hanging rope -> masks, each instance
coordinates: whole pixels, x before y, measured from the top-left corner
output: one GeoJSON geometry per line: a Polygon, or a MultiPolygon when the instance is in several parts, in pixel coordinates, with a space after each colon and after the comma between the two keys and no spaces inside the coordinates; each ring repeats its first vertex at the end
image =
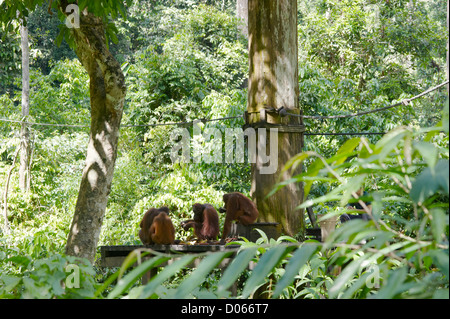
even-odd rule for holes
{"type": "Polygon", "coordinates": [[[311,119],[335,119],[355,117],[364,115],[384,111],[396,107],[403,105],[409,105],[412,101],[422,97],[434,91],[439,89],[449,83],[449,81],[447,81],[437,86],[427,90],[424,92],[416,96],[409,99],[405,99],[400,102],[394,104],[389,106],[372,110],[343,115],[323,116],[313,116],[297,114],[286,112],[285,114],[291,116],[304,118],[311,119]]]}
{"type": "MultiPolygon", "coordinates": [[[[242,116],[227,117],[212,119],[201,119],[185,122],[162,123],[148,124],[126,125],[121,125],[121,128],[142,127],[146,127],[169,126],[184,126],[193,124],[197,122],[202,122],[204,123],[209,122],[226,120],[243,118],[243,114],[242,116]]],[[[90,125],[83,125],[61,124],[46,123],[30,122],[18,120],[13,120],[0,118],[0,121],[13,123],[24,124],[31,126],[41,126],[60,127],[79,128],[83,128],[90,127],[90,125]]]]}

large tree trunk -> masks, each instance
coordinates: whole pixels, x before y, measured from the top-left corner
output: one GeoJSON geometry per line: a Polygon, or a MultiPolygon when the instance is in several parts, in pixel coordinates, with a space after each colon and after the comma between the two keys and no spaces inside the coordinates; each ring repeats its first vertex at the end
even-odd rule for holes
{"type": "MultiPolygon", "coordinates": [[[[26,121],[29,114],[30,105],[29,104],[30,81],[29,66],[29,51],[28,30],[23,22],[20,28],[21,38],[22,60],[22,118],[26,121]]],[[[29,164],[31,151],[29,139],[29,130],[26,124],[22,123],[21,128],[21,145],[20,157],[19,180],[19,186],[22,191],[26,191],[29,190],[30,182],[29,164]]]]}
{"type": "MultiPolygon", "coordinates": [[[[269,127],[260,116],[260,110],[267,108],[277,109],[283,107],[291,113],[299,113],[298,102],[298,59],[297,36],[297,1],[287,0],[249,0],[249,51],[250,64],[248,106],[248,121],[252,127],[269,127]]],[[[304,221],[302,211],[296,209],[303,201],[303,191],[300,185],[292,183],[285,187],[269,198],[265,198],[277,182],[288,179],[302,171],[300,166],[295,172],[288,171],[281,174],[283,168],[289,159],[301,152],[302,134],[298,118],[288,117],[282,118],[275,114],[270,114],[267,118],[267,123],[289,125],[296,126],[288,128],[284,134],[282,128],[278,134],[278,156],[277,170],[275,174],[267,174],[263,173],[264,165],[259,161],[252,165],[252,182],[251,195],[260,213],[260,219],[264,222],[280,222],[285,233],[293,236],[303,229],[304,221]]],[[[266,149],[270,149],[270,139],[267,133],[266,149]]],[[[265,141],[258,141],[258,146],[265,141]]]]}
{"type": "Polygon", "coordinates": [[[120,125],[126,92],[125,79],[120,64],[116,61],[107,48],[105,40],[105,30],[101,19],[85,11],[80,16],[80,28],[72,29],[76,45],[76,52],[82,64],[89,74],[90,80],[91,126],[85,166],[82,177],[78,198],[72,223],[66,246],[66,254],[74,256],[83,257],[93,262],[110,191],[116,158],[120,125]]]}

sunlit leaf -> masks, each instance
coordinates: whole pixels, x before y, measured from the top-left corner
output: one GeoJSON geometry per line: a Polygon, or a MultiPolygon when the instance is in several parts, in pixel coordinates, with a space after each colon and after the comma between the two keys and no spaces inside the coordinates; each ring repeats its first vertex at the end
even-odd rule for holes
{"type": "Polygon", "coordinates": [[[330,158],[329,162],[331,162],[335,165],[338,165],[344,163],[347,158],[351,155],[353,155],[353,152],[355,149],[360,143],[360,138],[353,138],[348,140],[339,148],[339,149],[336,154],[336,155],[331,158],[330,158]]]}

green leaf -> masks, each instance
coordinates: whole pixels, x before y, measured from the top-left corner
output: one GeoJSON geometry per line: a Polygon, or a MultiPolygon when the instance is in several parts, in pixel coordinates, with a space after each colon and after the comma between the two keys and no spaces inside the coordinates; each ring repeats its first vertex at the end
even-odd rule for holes
{"type": "Polygon", "coordinates": [[[442,289],[437,289],[434,293],[432,298],[435,299],[439,299],[448,300],[450,296],[449,295],[449,289],[444,289],[440,288],[442,289]]]}
{"type": "Polygon", "coordinates": [[[307,169],[307,176],[317,176],[321,169],[324,168],[325,164],[323,163],[322,159],[318,157],[314,161],[307,169]]]}
{"type": "Polygon", "coordinates": [[[421,141],[418,141],[413,144],[414,149],[416,149],[421,155],[424,159],[427,164],[430,168],[434,168],[437,162],[438,156],[438,151],[436,147],[433,144],[421,141]]]}
{"type": "Polygon", "coordinates": [[[273,297],[277,298],[287,286],[291,285],[295,278],[298,274],[303,265],[308,261],[313,253],[317,250],[317,246],[312,244],[303,244],[300,248],[296,250],[292,257],[291,257],[287,266],[284,274],[282,278],[281,278],[276,286],[273,297]]]}
{"type": "Polygon", "coordinates": [[[293,158],[289,159],[284,168],[283,169],[283,173],[291,168],[293,169],[291,170],[295,170],[295,168],[312,155],[311,154],[310,152],[303,152],[299,154],[294,156],[293,158]]]}
{"type": "Polygon", "coordinates": [[[375,151],[378,155],[379,161],[383,161],[387,155],[388,156],[390,152],[396,148],[400,142],[406,135],[410,133],[407,128],[403,127],[399,127],[389,132],[381,138],[376,145],[375,151]]]}
{"type": "Polygon", "coordinates": [[[13,256],[13,257],[6,259],[6,261],[14,263],[16,265],[23,266],[26,268],[30,264],[31,260],[29,257],[25,256],[13,256]]]}
{"type": "Polygon", "coordinates": [[[448,250],[434,250],[430,252],[430,254],[434,262],[443,274],[446,276],[446,277],[448,281],[449,275],[449,257],[448,250]]]}
{"type": "Polygon", "coordinates": [[[278,236],[277,241],[278,243],[282,243],[284,241],[293,242],[291,243],[298,244],[298,241],[294,238],[290,236],[284,235],[279,237],[278,236]]]}
{"type": "Polygon", "coordinates": [[[129,267],[130,267],[136,262],[140,252],[132,251],[125,259],[122,263],[122,264],[118,272],[118,276],[119,280],[121,279],[123,275],[129,267]]]}
{"type": "Polygon", "coordinates": [[[3,283],[3,287],[2,288],[5,292],[9,292],[17,286],[21,280],[21,278],[13,276],[5,275],[4,275],[0,277],[0,281],[4,282],[3,283]]]}
{"type": "Polygon", "coordinates": [[[329,298],[335,298],[345,289],[347,284],[348,284],[355,274],[360,268],[363,262],[367,259],[367,255],[365,255],[355,260],[345,267],[341,274],[339,276],[336,280],[333,285],[329,290],[329,298]]]}
{"type": "Polygon", "coordinates": [[[175,260],[170,264],[163,269],[157,276],[153,277],[149,283],[145,286],[141,293],[139,297],[141,299],[149,298],[154,294],[156,290],[162,283],[170,278],[176,274],[180,270],[192,261],[196,257],[193,255],[185,255],[180,258],[175,260]]]}
{"type": "Polygon", "coordinates": [[[371,275],[370,273],[364,273],[363,275],[358,278],[355,282],[352,282],[350,287],[346,290],[345,291],[341,297],[341,299],[349,299],[360,289],[364,286],[366,286],[368,280],[371,275]]]}
{"type": "Polygon", "coordinates": [[[432,169],[428,167],[423,170],[416,178],[412,184],[412,188],[410,192],[410,196],[412,200],[416,203],[422,203],[428,198],[434,194],[439,190],[442,190],[445,194],[449,193],[449,160],[440,160],[436,166],[432,169]]]}
{"type": "Polygon", "coordinates": [[[173,299],[180,299],[185,298],[197,287],[202,284],[206,277],[222,260],[226,256],[233,252],[218,252],[207,255],[194,272],[185,280],[181,284],[177,289],[173,299]]]}
{"type": "Polygon", "coordinates": [[[47,299],[48,299],[49,295],[50,286],[44,285],[45,286],[40,286],[36,285],[36,283],[33,279],[28,277],[24,277],[23,279],[23,283],[26,290],[24,293],[25,298],[47,299]]]}
{"type": "Polygon", "coordinates": [[[439,209],[435,208],[430,211],[431,215],[432,215],[431,226],[432,233],[435,241],[437,242],[441,242],[444,237],[445,239],[445,230],[448,225],[448,220],[447,216],[442,209],[439,209]]]}
{"type": "MultiPolygon", "coordinates": [[[[303,180],[304,178],[305,183],[303,188],[305,198],[308,194],[315,179],[312,178],[317,176],[321,169],[325,166],[321,158],[317,157],[307,168],[305,172],[301,174],[294,177],[293,179],[277,184],[275,189],[269,194],[272,195],[277,191],[284,186],[293,182],[303,180]],[[309,176],[311,179],[308,179],[309,176]]],[[[291,167],[296,167],[302,162],[306,159],[311,156],[318,155],[313,152],[305,152],[299,154],[289,161],[284,170],[286,170],[291,167]]]]}
{"type": "Polygon", "coordinates": [[[359,138],[353,138],[348,140],[339,148],[339,149],[334,157],[330,158],[330,161],[337,165],[344,163],[351,154],[352,156],[355,149],[360,143],[361,139],[359,138]]]}
{"type": "Polygon", "coordinates": [[[244,249],[240,251],[233,261],[227,268],[218,284],[217,292],[219,295],[228,289],[238,279],[241,274],[248,266],[250,262],[254,257],[258,247],[252,247],[250,248],[244,249]]]}
{"type": "Polygon", "coordinates": [[[444,193],[448,195],[449,193],[449,160],[440,160],[436,166],[435,167],[436,172],[438,176],[438,184],[441,189],[444,193]]]}
{"type": "Polygon", "coordinates": [[[90,0],[78,0],[78,5],[81,13],[84,10],[88,4],[88,1],[90,0]]]}
{"type": "Polygon", "coordinates": [[[407,267],[403,267],[389,272],[389,276],[386,281],[386,282],[375,296],[378,299],[392,299],[397,295],[407,290],[410,286],[404,283],[407,277],[407,267]]]}
{"type": "Polygon", "coordinates": [[[339,200],[343,197],[340,193],[340,188],[335,188],[330,192],[322,196],[311,199],[306,201],[297,207],[298,209],[307,208],[307,207],[312,206],[318,203],[321,203],[331,201],[337,201],[339,200]]]}
{"type": "Polygon", "coordinates": [[[372,144],[367,141],[366,140],[367,144],[363,144],[363,146],[361,150],[358,155],[358,157],[362,159],[366,159],[370,157],[372,155],[374,148],[375,150],[375,145],[372,144]]]}
{"type": "Polygon", "coordinates": [[[258,238],[256,243],[258,244],[262,244],[270,242],[269,241],[269,240],[266,234],[261,230],[256,228],[253,230],[255,230],[260,234],[260,238],[258,238]]]}
{"type": "Polygon", "coordinates": [[[65,32],[67,31],[67,27],[66,29],[65,25],[61,25],[59,34],[58,35],[56,38],[56,43],[58,47],[60,47],[65,37],[65,32]]]}
{"type": "Polygon", "coordinates": [[[365,178],[366,180],[366,176],[367,175],[363,174],[362,175],[358,175],[349,179],[345,186],[343,195],[342,196],[340,203],[341,206],[345,206],[353,196],[352,195],[353,192],[357,192],[364,184],[365,178]]]}
{"type": "Polygon", "coordinates": [[[108,278],[96,291],[94,295],[94,298],[98,298],[114,281],[118,278],[120,272],[118,271],[117,271],[109,277],[108,278]]]}
{"type": "Polygon", "coordinates": [[[118,42],[118,39],[116,34],[118,31],[114,24],[108,24],[108,25],[106,29],[106,36],[115,44],[119,43],[118,42]]]}
{"type": "Polygon", "coordinates": [[[279,262],[282,257],[286,252],[286,246],[282,245],[270,248],[260,259],[246,283],[243,291],[242,296],[245,300],[257,287],[264,283],[266,277],[273,269],[279,262]]]}
{"type": "Polygon", "coordinates": [[[118,297],[128,289],[144,274],[152,268],[159,265],[164,262],[168,261],[171,257],[165,257],[157,256],[148,260],[147,260],[140,265],[134,269],[122,279],[118,283],[116,287],[112,290],[108,296],[108,299],[113,299],[118,297]]]}

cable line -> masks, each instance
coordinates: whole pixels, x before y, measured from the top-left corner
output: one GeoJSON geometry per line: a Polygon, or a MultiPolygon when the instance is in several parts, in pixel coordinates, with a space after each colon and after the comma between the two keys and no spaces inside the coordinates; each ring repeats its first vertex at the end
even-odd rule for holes
{"type": "Polygon", "coordinates": [[[389,106],[372,110],[343,115],[323,116],[315,116],[305,115],[290,113],[286,112],[287,115],[297,117],[312,119],[332,119],[347,118],[359,116],[383,111],[402,105],[407,105],[411,102],[438,89],[439,89],[449,83],[449,81],[447,81],[437,86],[427,90],[424,92],[412,98],[402,100],[402,101],[389,106]]]}
{"type": "MultiPolygon", "coordinates": [[[[323,116],[315,116],[289,113],[284,110],[283,115],[312,119],[334,119],[355,117],[383,111],[402,105],[407,105],[411,102],[432,92],[441,88],[450,82],[446,81],[441,84],[427,90],[420,94],[409,99],[405,99],[399,102],[389,106],[372,110],[366,111],[343,115],[323,116]]],[[[197,122],[202,122],[202,123],[235,119],[244,118],[244,114],[239,116],[235,116],[212,119],[199,119],[191,121],[167,123],[144,124],[130,125],[121,125],[121,128],[144,127],[173,126],[182,126],[191,125],[197,122]]],[[[0,118],[0,121],[13,123],[24,124],[32,126],[64,127],[75,128],[86,128],[91,126],[86,124],[77,125],[73,124],[57,124],[47,123],[29,122],[25,121],[0,118]]],[[[359,132],[361,133],[307,133],[304,135],[322,135],[326,136],[341,135],[381,135],[386,133],[359,132]]]]}

